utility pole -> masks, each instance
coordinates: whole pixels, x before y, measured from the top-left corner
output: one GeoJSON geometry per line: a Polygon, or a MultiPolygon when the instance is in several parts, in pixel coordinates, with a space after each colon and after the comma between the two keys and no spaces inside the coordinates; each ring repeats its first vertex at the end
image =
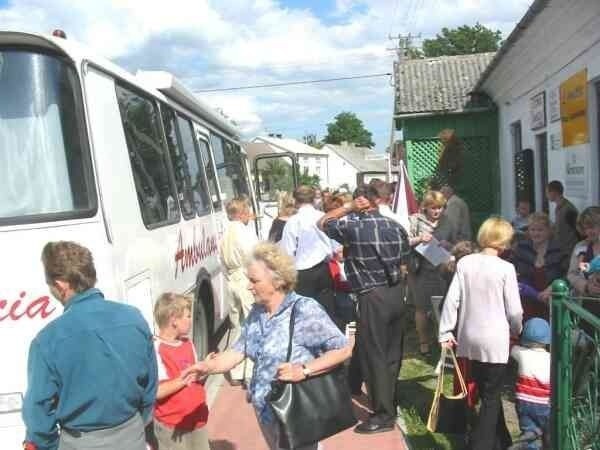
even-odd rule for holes
{"type": "MultiPolygon", "coordinates": [[[[397,59],[393,64],[393,78],[392,85],[394,88],[394,104],[393,111],[395,110],[396,90],[395,82],[398,77],[400,66],[407,59],[409,59],[409,51],[411,47],[413,39],[420,39],[421,34],[414,36],[410,33],[407,35],[387,36],[392,41],[397,41],[397,46],[387,50],[396,51],[397,59]]],[[[392,113],[391,128],[387,169],[387,181],[392,182],[392,158],[394,149],[395,133],[396,128],[395,123],[394,113],[392,113]]]]}

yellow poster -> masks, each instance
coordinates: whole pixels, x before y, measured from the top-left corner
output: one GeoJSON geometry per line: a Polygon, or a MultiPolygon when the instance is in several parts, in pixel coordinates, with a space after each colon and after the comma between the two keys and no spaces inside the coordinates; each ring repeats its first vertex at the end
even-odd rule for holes
{"type": "Polygon", "coordinates": [[[563,147],[567,147],[589,142],[589,137],[587,119],[587,69],[584,69],[560,84],[560,109],[562,128],[562,135],[563,147]]]}

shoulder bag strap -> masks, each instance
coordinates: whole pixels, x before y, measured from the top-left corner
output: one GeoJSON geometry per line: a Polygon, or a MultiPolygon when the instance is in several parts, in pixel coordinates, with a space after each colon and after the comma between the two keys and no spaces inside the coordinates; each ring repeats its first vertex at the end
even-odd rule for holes
{"type": "Polygon", "coordinates": [[[290,362],[292,351],[292,344],[293,336],[295,321],[295,307],[298,301],[299,300],[296,300],[291,307],[290,317],[289,330],[289,340],[286,359],[286,362],[290,362]]]}

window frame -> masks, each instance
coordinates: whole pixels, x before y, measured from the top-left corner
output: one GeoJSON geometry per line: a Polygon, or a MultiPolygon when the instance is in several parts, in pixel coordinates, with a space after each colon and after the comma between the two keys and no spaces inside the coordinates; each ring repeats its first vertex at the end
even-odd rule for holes
{"type": "MultiPolygon", "coordinates": [[[[223,202],[218,174],[215,162],[214,154],[210,137],[210,128],[209,130],[209,134],[201,133],[202,138],[194,131],[194,140],[203,165],[204,163],[204,157],[200,149],[200,140],[206,143],[209,159],[210,157],[210,164],[215,176],[216,195],[218,196],[218,207],[215,207],[215,203],[212,199],[213,194],[210,187],[210,183],[205,170],[205,174],[211,202],[212,211],[215,213],[223,211],[224,207],[223,202]]],[[[198,123],[192,120],[192,122],[198,126],[200,126],[198,123]]],[[[204,165],[205,169],[206,165],[204,165]]]]}
{"type": "Polygon", "coordinates": [[[50,57],[67,66],[70,70],[72,78],[70,85],[73,96],[75,123],[76,121],[78,142],[81,150],[82,171],[88,193],[89,207],[84,209],[58,212],[33,214],[20,216],[0,217],[0,226],[8,226],[25,225],[81,219],[88,219],[96,216],[99,208],[98,192],[89,136],[87,126],[87,117],[84,106],[84,99],[81,78],[76,66],[71,59],[58,52],[30,45],[0,45],[0,51],[9,51],[27,53],[33,53],[50,57]]]}
{"type": "MultiPolygon", "coordinates": [[[[214,212],[214,208],[205,168],[195,133],[194,126],[194,121],[190,117],[183,113],[172,109],[176,117],[186,121],[189,125],[192,139],[194,155],[196,156],[198,164],[202,167],[202,175],[203,181],[209,196],[209,204],[207,209],[200,213],[195,208],[196,217],[204,217],[214,212]]],[[[178,137],[181,140],[181,133],[178,120],[176,122],[178,137]]]]}
{"type": "Polygon", "coordinates": [[[114,78],[115,90],[115,97],[121,121],[122,129],[125,139],[127,148],[131,178],[134,184],[134,188],[140,217],[142,223],[146,229],[152,230],[179,223],[181,220],[182,214],[179,205],[178,196],[178,191],[175,182],[174,173],[170,157],[170,153],[167,145],[165,132],[160,107],[160,103],[155,97],[136,86],[120,78],[114,78]],[[168,178],[172,194],[176,194],[174,198],[178,214],[175,218],[147,224],[144,220],[141,207],[139,200],[139,195],[133,174],[133,168],[127,136],[125,132],[125,125],[121,111],[121,108],[118,100],[117,87],[128,91],[150,102],[156,109],[158,117],[158,131],[162,140],[161,146],[166,155],[165,160],[168,178]]]}

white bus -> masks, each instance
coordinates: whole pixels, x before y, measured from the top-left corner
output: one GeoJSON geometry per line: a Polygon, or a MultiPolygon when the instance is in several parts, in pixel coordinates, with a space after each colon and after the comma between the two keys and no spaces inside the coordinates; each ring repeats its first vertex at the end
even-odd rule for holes
{"type": "Polygon", "coordinates": [[[46,242],[54,240],[74,240],[92,249],[98,274],[98,286],[109,299],[122,300],[139,308],[151,325],[153,300],[162,292],[169,290],[194,295],[193,339],[200,353],[205,354],[211,334],[224,322],[228,312],[228,300],[218,255],[218,244],[226,222],[224,203],[233,196],[248,195],[255,202],[247,161],[238,141],[238,130],[193,95],[167,72],[139,73],[134,76],[66,38],[0,31],[0,345],[0,450],[18,449],[25,435],[20,412],[26,385],[27,352],[31,339],[46,324],[61,314],[61,305],[51,297],[45,282],[39,253],[46,242]]]}

